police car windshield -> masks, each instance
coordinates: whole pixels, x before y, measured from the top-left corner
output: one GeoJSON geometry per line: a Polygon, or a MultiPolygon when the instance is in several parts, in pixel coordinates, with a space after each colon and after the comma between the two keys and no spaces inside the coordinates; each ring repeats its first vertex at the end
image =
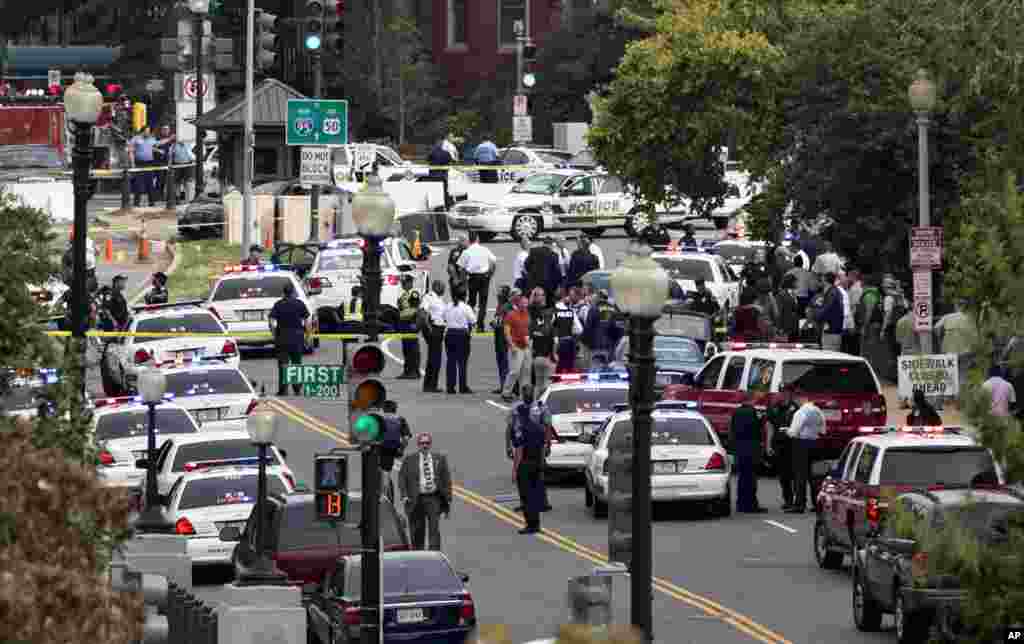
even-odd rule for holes
{"type": "Polygon", "coordinates": [[[711,267],[710,262],[701,259],[677,257],[654,257],[655,261],[674,279],[694,281],[700,279],[710,282],[714,282],[714,274],[711,267]]]}
{"type": "Polygon", "coordinates": [[[790,360],[783,363],[782,385],[792,384],[798,392],[829,394],[878,394],[877,386],[869,368],[865,362],[849,360],[790,360]]]}
{"type": "Polygon", "coordinates": [[[616,405],[627,402],[628,390],[624,388],[595,388],[591,389],[585,388],[577,388],[565,390],[552,390],[548,396],[546,403],[553,415],[562,414],[587,413],[611,413],[616,405]]]}
{"type": "Polygon", "coordinates": [[[234,394],[252,394],[252,388],[238,370],[230,369],[214,370],[195,369],[167,375],[167,392],[179,396],[192,396],[234,394]]]}
{"type": "MultiPolygon", "coordinates": [[[[245,438],[184,445],[180,446],[175,456],[173,468],[175,472],[184,471],[185,463],[236,459],[254,459],[253,463],[258,463],[259,454],[258,449],[249,439],[245,438]]],[[[267,455],[269,465],[280,465],[275,450],[270,449],[267,455]]]]}
{"type": "Polygon", "coordinates": [[[218,285],[212,299],[216,301],[262,298],[279,298],[283,296],[283,290],[286,284],[293,283],[289,277],[282,275],[266,275],[256,278],[230,278],[222,280],[218,285]]]}
{"type": "MultiPolygon", "coordinates": [[[[712,446],[714,442],[708,429],[701,420],[694,418],[655,416],[651,436],[651,444],[663,446],[685,445],[696,446],[712,446]]],[[[632,432],[632,419],[619,421],[612,430],[615,432],[632,432]]]]}
{"type": "MultiPolygon", "coordinates": [[[[148,409],[136,409],[106,414],[99,417],[95,432],[97,441],[113,440],[147,435],[148,421],[148,409]]],[[[189,414],[182,409],[170,408],[156,409],[156,418],[155,425],[157,434],[173,434],[194,433],[198,431],[189,414]]]]}
{"type": "Polygon", "coordinates": [[[695,342],[684,340],[675,340],[670,343],[658,343],[656,338],[654,350],[656,362],[704,362],[703,352],[699,348],[695,342]]]}
{"type": "MultiPolygon", "coordinates": [[[[241,504],[254,503],[257,497],[258,475],[230,475],[214,478],[195,479],[188,482],[182,491],[178,505],[179,510],[191,509],[203,507],[220,507],[241,504]]],[[[284,494],[288,491],[279,476],[267,476],[267,490],[269,495],[284,494]]]]}
{"type": "MultiPolygon", "coordinates": [[[[979,446],[932,446],[923,445],[919,447],[890,447],[885,451],[879,478],[879,485],[905,485],[926,487],[937,483],[948,486],[968,486],[976,476],[995,471],[995,466],[991,455],[987,449],[979,446]]],[[[930,439],[922,437],[922,442],[930,439]]]]}
{"type": "MultiPolygon", "coordinates": [[[[135,333],[173,333],[204,334],[223,333],[222,329],[212,314],[205,312],[193,313],[145,319],[138,322],[135,329],[135,333]]],[[[134,337],[133,344],[140,344],[167,339],[167,337],[138,335],[134,337]]]]}
{"type": "Polygon", "coordinates": [[[363,258],[362,253],[354,249],[341,249],[332,251],[321,251],[319,261],[318,270],[323,271],[352,270],[361,270],[363,258]]]}
{"type": "Polygon", "coordinates": [[[555,194],[566,178],[563,175],[542,173],[532,175],[527,177],[513,188],[511,192],[516,193],[551,195],[555,194]]]}

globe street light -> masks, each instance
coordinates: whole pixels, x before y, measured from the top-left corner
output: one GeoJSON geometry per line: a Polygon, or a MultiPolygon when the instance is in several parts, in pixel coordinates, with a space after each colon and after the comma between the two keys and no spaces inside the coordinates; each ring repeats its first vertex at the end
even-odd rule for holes
{"type": "Polygon", "coordinates": [[[157,482],[156,408],[164,401],[167,387],[166,375],[160,370],[153,368],[146,368],[141,371],[138,377],[138,386],[143,401],[148,407],[146,475],[145,508],[135,524],[139,532],[159,533],[168,533],[173,532],[174,527],[162,511],[157,482]]]}
{"type": "Polygon", "coordinates": [[[266,550],[267,516],[266,498],[267,490],[266,475],[267,453],[277,431],[277,415],[268,411],[256,411],[247,418],[246,427],[254,443],[258,448],[258,486],[256,504],[254,509],[257,518],[254,524],[256,535],[256,561],[241,574],[237,583],[241,586],[270,585],[287,585],[287,578],[267,556],[266,550]]]}
{"type": "Polygon", "coordinates": [[[380,241],[389,234],[395,218],[396,208],[395,203],[383,189],[380,177],[375,174],[368,174],[365,188],[354,195],[352,203],[352,217],[358,233],[364,238],[363,282],[366,290],[364,294],[364,316],[366,332],[369,341],[374,342],[378,341],[378,312],[381,287],[380,248],[380,241]]]}
{"type": "Polygon", "coordinates": [[[93,127],[97,121],[103,105],[103,97],[95,86],[91,75],[80,72],[75,75],[73,84],[64,92],[65,114],[74,135],[72,153],[74,204],[73,237],[72,244],[73,271],[71,288],[72,302],[71,318],[72,324],[72,334],[76,340],[81,362],[80,383],[80,393],[84,405],[85,393],[85,338],[87,326],[89,300],[87,292],[86,265],[87,218],[87,205],[90,195],[90,170],[92,158],[92,137],[93,127]]]}
{"type": "Polygon", "coordinates": [[[632,552],[630,558],[631,600],[631,623],[641,631],[648,642],[653,641],[652,585],[653,567],[651,517],[651,438],[655,383],[655,362],[653,348],[655,334],[654,323],[662,312],[669,286],[669,276],[651,257],[651,249],[644,247],[633,249],[624,262],[611,274],[610,285],[620,309],[629,316],[629,362],[631,370],[629,399],[632,405],[633,445],[632,496],[632,552]]]}
{"type": "MultiPolygon", "coordinates": [[[[929,117],[935,105],[937,91],[935,83],[931,80],[926,70],[919,69],[914,80],[908,89],[908,99],[917,116],[919,161],[919,226],[923,228],[930,227],[930,189],[929,166],[928,133],[929,117]]],[[[932,353],[933,348],[931,328],[920,331],[920,342],[922,353],[927,355],[932,353]]],[[[930,287],[926,304],[928,308],[930,328],[930,317],[932,313],[932,301],[930,287]]],[[[931,282],[931,267],[927,270],[929,285],[931,282]]]]}

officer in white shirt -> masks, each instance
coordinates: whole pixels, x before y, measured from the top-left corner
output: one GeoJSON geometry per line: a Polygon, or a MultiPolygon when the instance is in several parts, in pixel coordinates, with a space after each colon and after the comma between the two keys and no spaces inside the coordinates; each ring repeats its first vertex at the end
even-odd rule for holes
{"type": "Polygon", "coordinates": [[[432,285],[432,289],[424,298],[421,304],[421,308],[426,314],[425,324],[421,328],[427,347],[427,360],[422,390],[426,393],[440,393],[438,383],[442,357],[442,349],[445,327],[445,314],[447,306],[443,299],[445,288],[443,280],[435,280],[432,285]]]}
{"type": "Polygon", "coordinates": [[[444,316],[446,328],[445,342],[446,360],[446,389],[448,394],[455,394],[457,381],[459,393],[470,394],[474,393],[468,388],[467,379],[467,370],[470,347],[470,334],[476,319],[476,315],[472,308],[464,301],[465,294],[457,290],[452,293],[452,304],[447,307],[444,316]]]}
{"type": "Polygon", "coordinates": [[[787,434],[792,440],[791,446],[793,461],[794,493],[794,504],[784,512],[803,514],[807,503],[807,488],[812,485],[810,476],[811,454],[821,434],[826,430],[826,420],[822,411],[810,399],[804,399],[794,415],[787,434]]]}
{"type": "Polygon", "coordinates": [[[592,242],[589,247],[589,252],[597,258],[598,262],[598,268],[602,271],[605,267],[605,259],[602,250],[596,243],[592,242]]]}
{"type": "Polygon", "coordinates": [[[822,253],[818,255],[813,264],[812,272],[820,276],[823,276],[828,273],[833,273],[838,277],[842,277],[844,268],[842,259],[834,250],[833,245],[829,242],[824,242],[824,249],[822,253]]]}
{"type": "Polygon", "coordinates": [[[520,250],[515,257],[513,267],[513,287],[520,290],[525,289],[525,263],[531,248],[531,239],[523,236],[520,240],[520,250]]]}
{"type": "Polygon", "coordinates": [[[484,319],[486,315],[490,281],[496,267],[497,259],[493,252],[480,243],[478,236],[475,232],[470,232],[470,246],[463,251],[457,261],[458,265],[467,276],[468,297],[467,304],[477,311],[476,327],[479,332],[484,332],[484,319]]]}

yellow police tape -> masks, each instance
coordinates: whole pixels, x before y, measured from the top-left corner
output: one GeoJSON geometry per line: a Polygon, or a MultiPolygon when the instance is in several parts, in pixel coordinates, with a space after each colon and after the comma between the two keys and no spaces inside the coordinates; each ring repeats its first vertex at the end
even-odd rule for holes
{"type": "MultiPolygon", "coordinates": [[[[117,331],[111,332],[90,330],[85,333],[90,337],[104,337],[108,338],[119,337],[172,338],[180,337],[197,338],[272,338],[271,331],[209,333],[175,332],[131,332],[117,331]]],[[[307,333],[306,337],[330,340],[361,339],[367,337],[366,333],[347,334],[335,333],[307,333]]],[[[417,333],[380,333],[379,337],[386,339],[415,339],[421,336],[417,333]]],[[[69,337],[73,334],[69,331],[46,331],[45,334],[52,337],[69,337]]],[[[493,332],[473,332],[473,336],[493,336],[493,332]]]]}
{"type": "MultiPolygon", "coordinates": [[[[169,169],[195,168],[195,163],[189,163],[187,164],[176,164],[172,166],[162,165],[128,169],[128,174],[158,171],[165,171],[169,169]]],[[[99,178],[106,178],[123,176],[124,169],[94,169],[90,171],[90,177],[99,178]]],[[[73,176],[73,171],[66,171],[59,173],[61,176],[73,176]]]]}

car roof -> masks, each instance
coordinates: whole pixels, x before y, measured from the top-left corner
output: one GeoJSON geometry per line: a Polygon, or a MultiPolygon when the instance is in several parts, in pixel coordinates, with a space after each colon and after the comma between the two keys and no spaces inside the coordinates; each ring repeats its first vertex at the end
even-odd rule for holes
{"type": "Polygon", "coordinates": [[[720,257],[716,254],[704,252],[684,251],[678,251],[674,252],[658,252],[650,254],[652,258],[677,259],[699,259],[714,262],[713,258],[720,257]]]}
{"type": "MultiPolygon", "coordinates": [[[[120,413],[131,412],[148,411],[148,405],[142,402],[133,402],[106,406],[106,405],[101,406],[94,409],[93,414],[94,419],[104,416],[120,413]]],[[[172,409],[179,410],[187,414],[189,413],[185,408],[175,403],[166,401],[155,406],[157,410],[172,409]]]]}
{"type": "Polygon", "coordinates": [[[196,433],[168,435],[167,441],[173,441],[180,446],[209,442],[217,442],[251,438],[250,434],[246,431],[240,430],[229,430],[227,431],[201,431],[196,433]]]}
{"type": "Polygon", "coordinates": [[[629,384],[627,381],[589,382],[578,381],[580,382],[554,383],[549,385],[545,394],[557,391],[564,391],[580,389],[629,389],[629,384]]]}
{"type": "Polygon", "coordinates": [[[928,496],[942,505],[961,505],[972,502],[1002,504],[1024,505],[1024,499],[1016,492],[1009,490],[970,488],[953,488],[945,489],[928,490],[928,496]]]}
{"type": "MultiPolygon", "coordinates": [[[[661,409],[655,408],[651,414],[661,417],[680,418],[699,419],[709,424],[707,418],[699,411],[687,409],[661,409]]],[[[631,418],[632,411],[630,409],[615,412],[611,418],[611,422],[615,422],[631,418]]]]}
{"type": "Polygon", "coordinates": [[[236,371],[242,373],[238,367],[218,361],[208,361],[197,365],[187,365],[180,367],[165,368],[160,370],[164,373],[171,375],[175,374],[192,372],[197,371],[236,371]]]}
{"type": "Polygon", "coordinates": [[[183,303],[177,306],[161,306],[161,308],[150,310],[143,308],[138,309],[133,312],[133,316],[136,321],[179,315],[184,312],[191,313],[203,313],[212,316],[211,312],[197,303],[183,303]]]}
{"type": "Polygon", "coordinates": [[[750,349],[746,350],[724,351],[718,353],[713,357],[723,356],[730,357],[738,355],[748,355],[755,358],[774,360],[840,360],[848,362],[852,361],[866,363],[868,362],[862,357],[836,351],[809,349],[750,349]]]}
{"type": "Polygon", "coordinates": [[[945,433],[926,434],[906,432],[891,432],[882,434],[870,434],[858,436],[854,441],[873,445],[882,449],[908,447],[927,447],[931,446],[968,447],[980,446],[975,439],[968,435],[963,434],[945,433]]]}
{"type": "MultiPolygon", "coordinates": [[[[400,551],[388,551],[382,552],[380,557],[382,562],[401,562],[434,561],[441,560],[451,566],[450,560],[442,551],[430,550],[404,550],[400,551]]],[[[343,557],[347,561],[361,562],[361,554],[350,554],[343,557]]]]}
{"type": "MultiPolygon", "coordinates": [[[[213,467],[205,468],[183,473],[180,477],[185,479],[184,483],[192,482],[190,481],[241,475],[244,476],[258,476],[259,470],[258,466],[250,465],[231,465],[229,466],[213,467]]],[[[282,476],[277,471],[268,471],[268,475],[277,476],[282,476]]]]}

